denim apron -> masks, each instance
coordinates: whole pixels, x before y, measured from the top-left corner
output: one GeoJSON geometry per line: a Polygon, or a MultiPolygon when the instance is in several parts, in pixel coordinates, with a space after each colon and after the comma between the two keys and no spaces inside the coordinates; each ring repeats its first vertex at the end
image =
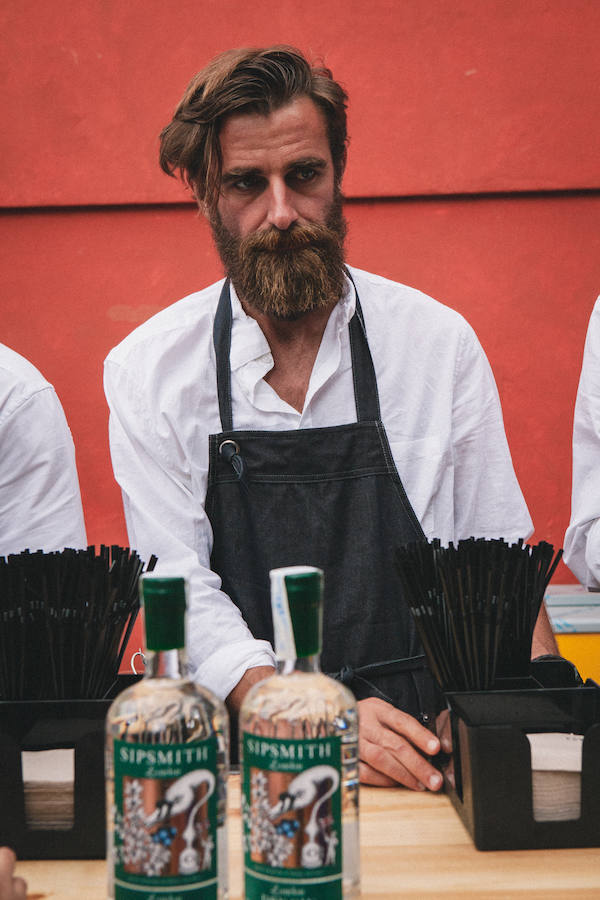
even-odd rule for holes
{"type": "Polygon", "coordinates": [[[401,483],[380,416],[377,383],[358,296],[349,328],[357,423],[337,426],[277,431],[235,431],[232,420],[230,355],[232,315],[228,280],[222,290],[214,324],[218,395],[222,433],[209,435],[209,466],[206,508],[214,538],[210,567],[221,577],[223,589],[238,607],[254,637],[273,642],[269,574],[271,568],[301,564],[317,566],[325,572],[322,669],[347,684],[359,700],[372,695],[386,700],[427,724],[433,721],[433,685],[409,609],[405,603],[395,567],[394,549],[402,543],[424,539],[424,534],[401,483]]]}

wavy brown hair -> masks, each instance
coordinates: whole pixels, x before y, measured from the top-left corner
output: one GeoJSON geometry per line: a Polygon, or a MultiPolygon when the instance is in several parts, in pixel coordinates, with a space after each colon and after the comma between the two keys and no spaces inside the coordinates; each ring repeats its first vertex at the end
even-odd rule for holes
{"type": "Polygon", "coordinates": [[[161,132],[159,160],[162,170],[172,176],[178,175],[193,191],[198,202],[210,210],[215,208],[219,193],[222,162],[219,135],[221,127],[226,117],[233,114],[257,112],[266,115],[298,97],[307,96],[324,112],[336,180],[339,185],[345,166],[347,141],[346,92],[333,78],[330,70],[323,66],[311,66],[298,49],[283,44],[261,49],[251,48],[233,49],[220,54],[192,79],[170,122],[161,132]]]}

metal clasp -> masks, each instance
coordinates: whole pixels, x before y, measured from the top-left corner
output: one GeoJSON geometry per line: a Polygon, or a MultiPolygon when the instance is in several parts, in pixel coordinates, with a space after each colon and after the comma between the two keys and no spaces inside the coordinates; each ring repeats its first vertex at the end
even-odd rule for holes
{"type": "Polygon", "coordinates": [[[225,458],[228,463],[231,460],[232,456],[239,454],[240,448],[238,444],[234,441],[230,439],[227,439],[220,444],[218,450],[219,454],[225,458]]]}
{"type": "Polygon", "coordinates": [[[146,661],[143,653],[141,649],[139,649],[131,656],[130,665],[133,673],[135,676],[143,673],[138,673],[136,669],[135,664],[136,657],[140,657],[144,666],[146,661]]]}
{"type": "Polygon", "coordinates": [[[225,439],[219,446],[218,452],[226,462],[230,464],[237,477],[238,481],[242,482],[244,471],[244,462],[240,452],[240,447],[233,439],[225,439]]]}

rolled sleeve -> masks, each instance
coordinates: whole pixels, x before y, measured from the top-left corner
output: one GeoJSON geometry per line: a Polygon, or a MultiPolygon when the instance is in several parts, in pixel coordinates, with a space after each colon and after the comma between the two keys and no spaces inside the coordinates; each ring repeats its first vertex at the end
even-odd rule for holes
{"type": "Polygon", "coordinates": [[[153,554],[159,559],[154,574],[185,576],[189,585],[189,601],[187,621],[187,648],[192,677],[222,697],[226,697],[248,668],[259,665],[273,665],[273,653],[267,642],[254,639],[238,608],[222,590],[219,577],[210,568],[212,529],[203,508],[205,486],[193,488],[189,460],[164,422],[158,422],[161,402],[158,396],[152,414],[144,398],[144,389],[137,385],[130,372],[108,359],[105,365],[105,390],[110,410],[109,429],[111,453],[115,476],[122,490],[125,515],[130,543],[146,561],[153,554]]]}

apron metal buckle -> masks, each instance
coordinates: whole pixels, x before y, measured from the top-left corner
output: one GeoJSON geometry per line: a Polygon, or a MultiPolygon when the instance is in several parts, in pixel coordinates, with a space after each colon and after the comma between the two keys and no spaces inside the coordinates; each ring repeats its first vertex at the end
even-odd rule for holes
{"type": "Polygon", "coordinates": [[[240,447],[234,440],[228,439],[220,443],[218,450],[219,454],[225,461],[231,465],[239,481],[241,481],[244,473],[244,465],[243,460],[240,454],[240,447]]]}
{"type": "Polygon", "coordinates": [[[224,457],[225,460],[229,462],[233,455],[238,455],[240,451],[239,445],[234,441],[230,439],[227,439],[220,444],[218,450],[219,454],[224,457]]]}

